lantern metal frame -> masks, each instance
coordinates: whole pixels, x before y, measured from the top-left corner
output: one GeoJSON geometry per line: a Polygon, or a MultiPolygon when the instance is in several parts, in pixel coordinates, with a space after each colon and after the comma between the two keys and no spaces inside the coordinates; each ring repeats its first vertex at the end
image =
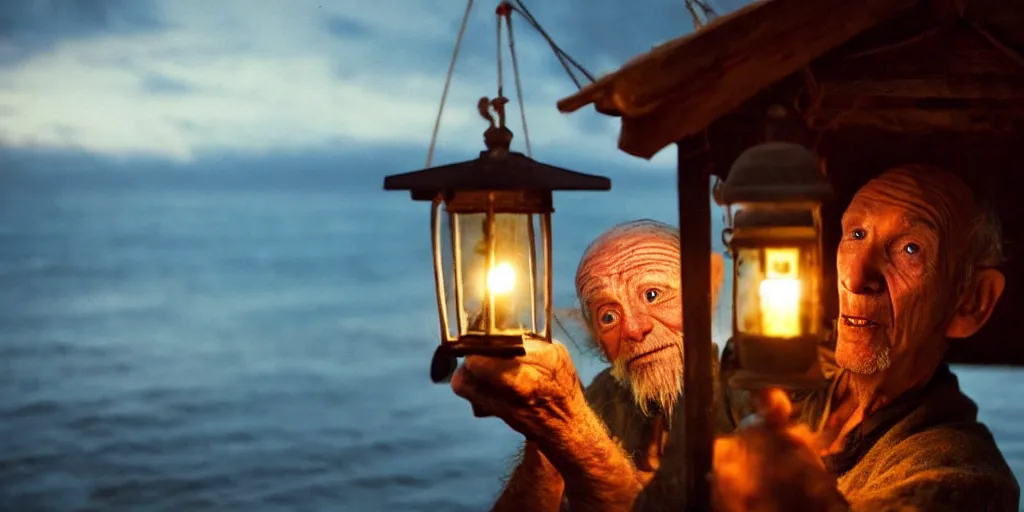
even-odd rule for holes
{"type": "Polygon", "coordinates": [[[605,177],[581,173],[542,163],[510,149],[513,134],[505,125],[504,106],[508,100],[500,96],[492,100],[483,97],[478,103],[479,113],[491,123],[484,133],[485,149],[477,159],[385,177],[384,190],[408,190],[414,201],[431,201],[431,228],[434,272],[441,337],[431,367],[431,378],[436,382],[444,381],[455,371],[458,356],[478,355],[497,357],[514,357],[525,354],[524,343],[526,339],[552,340],[552,316],[553,276],[551,215],[553,211],[553,190],[598,191],[611,190],[611,181],[605,177]],[[526,215],[530,251],[529,280],[532,327],[512,334],[497,332],[494,300],[486,300],[482,308],[486,312],[485,329],[470,332],[464,314],[465,292],[460,217],[467,214],[484,214],[487,270],[494,268],[496,214],[526,215]],[[442,221],[448,215],[451,242],[453,289],[448,291],[445,281],[443,229],[442,221]],[[537,269],[543,265],[543,329],[538,332],[537,269]],[[540,240],[543,257],[538,262],[536,246],[535,215],[540,219],[540,240]],[[456,335],[452,336],[452,319],[449,315],[449,292],[455,300],[456,335]],[[488,110],[489,106],[497,115],[497,123],[488,110]]]}
{"type": "Polygon", "coordinates": [[[475,354],[499,357],[512,357],[524,354],[523,340],[529,338],[551,342],[552,293],[553,283],[551,268],[551,214],[553,210],[551,193],[540,191],[470,191],[460,190],[436,195],[432,203],[432,243],[434,258],[434,269],[440,320],[442,345],[447,353],[457,357],[475,354]],[[485,214],[485,249],[488,269],[495,269],[496,235],[496,215],[507,214],[526,216],[529,248],[529,279],[531,328],[524,328],[522,334],[511,335],[498,332],[496,302],[492,295],[485,293],[482,307],[483,329],[471,329],[466,325],[475,323],[465,317],[464,299],[465,259],[462,254],[460,215],[485,214]],[[448,291],[444,281],[444,251],[442,219],[447,213],[454,285],[452,292],[455,303],[455,326],[458,333],[454,338],[451,334],[453,325],[448,310],[448,291]],[[537,332],[538,320],[536,284],[538,262],[543,266],[543,280],[544,322],[542,332],[537,332]],[[534,216],[540,216],[542,262],[537,261],[537,238],[534,225],[534,216]]]}
{"type": "Polygon", "coordinates": [[[716,201],[726,206],[729,225],[722,235],[733,259],[733,342],[740,367],[730,379],[730,385],[737,388],[752,389],[771,387],[794,389],[817,388],[826,382],[817,363],[819,347],[829,334],[825,327],[821,294],[823,287],[821,205],[833,196],[832,188],[813,153],[801,144],[773,141],[754,146],[740,155],[731,168],[727,179],[715,186],[716,201]],[[768,249],[797,248],[800,268],[807,262],[814,263],[801,270],[799,277],[801,297],[798,307],[798,330],[795,336],[776,336],[762,332],[754,333],[742,327],[741,310],[749,298],[740,294],[760,292],[740,289],[741,253],[754,249],[760,250],[761,266],[768,249]]]}

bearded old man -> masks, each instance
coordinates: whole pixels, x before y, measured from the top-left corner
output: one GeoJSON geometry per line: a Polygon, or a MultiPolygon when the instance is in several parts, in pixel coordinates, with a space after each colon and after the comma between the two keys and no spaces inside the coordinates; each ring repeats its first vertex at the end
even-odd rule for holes
{"type": "MultiPolygon", "coordinates": [[[[762,420],[716,442],[713,481],[719,511],[842,510],[888,510],[1013,511],[1019,507],[1019,487],[990,433],[977,419],[977,406],[963,394],[943,358],[951,339],[966,338],[985,326],[1003,290],[1001,239],[997,220],[956,176],[944,170],[922,166],[905,166],[886,172],[859,190],[843,218],[844,235],[837,257],[841,315],[830,387],[801,406],[802,425],[790,426],[790,400],[778,390],[763,395],[760,406],[762,420]]],[[[493,405],[507,423],[526,436],[564,477],[565,492],[574,505],[591,510],[629,510],[644,487],[621,450],[600,441],[604,428],[594,415],[579,414],[581,401],[567,383],[576,376],[566,351],[559,345],[533,344],[524,358],[494,364],[470,359],[452,380],[454,390],[472,402],[493,405]]]]}
{"type": "Polygon", "coordinates": [[[1017,511],[1020,489],[988,429],[977,421],[977,405],[960,391],[958,382],[943,359],[951,341],[973,335],[987,322],[1004,288],[1000,228],[995,216],[978,202],[966,184],[950,172],[925,166],[906,166],[887,171],[859,190],[842,218],[843,235],[837,254],[840,313],[831,386],[803,405],[800,415],[805,427],[786,426],[791,404],[781,391],[766,393],[761,401],[762,422],[715,443],[715,480],[720,510],[864,510],[1017,511]]]}
{"type": "MultiPolygon", "coordinates": [[[[536,406],[488,402],[485,407],[503,418],[527,437],[520,460],[493,510],[557,511],[565,499],[575,510],[592,497],[573,492],[581,485],[599,497],[601,490],[573,480],[588,480],[587,473],[595,472],[591,480],[611,479],[616,487],[626,481],[638,491],[627,493],[635,510],[680,510],[683,504],[683,408],[675,406],[682,390],[682,339],[679,234],[675,228],[649,219],[619,224],[600,236],[587,248],[579,264],[575,283],[584,322],[602,356],[611,364],[582,392],[567,352],[559,345],[552,349],[559,368],[536,366],[530,354],[523,359],[528,368],[512,370],[526,376],[535,368],[543,371],[536,376],[550,393],[523,382],[524,397],[536,406]],[[567,469],[565,461],[549,460],[544,447],[555,437],[571,438],[580,461],[567,469]],[[532,416],[537,425],[519,426],[525,416],[532,416]],[[545,373],[557,369],[554,376],[545,373]]],[[[485,379],[502,373],[496,366],[506,362],[470,357],[452,383],[456,392],[478,404],[485,397],[476,391],[485,379]]],[[[721,256],[714,253],[711,261],[713,300],[725,274],[721,256]]],[[[733,426],[728,415],[719,415],[719,429],[730,432],[733,426]]]]}

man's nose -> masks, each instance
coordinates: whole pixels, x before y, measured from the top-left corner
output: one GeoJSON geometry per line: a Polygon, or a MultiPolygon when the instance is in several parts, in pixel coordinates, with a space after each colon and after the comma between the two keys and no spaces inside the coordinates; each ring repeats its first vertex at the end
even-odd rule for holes
{"type": "Polygon", "coordinates": [[[880,263],[871,251],[867,250],[852,254],[838,254],[837,263],[839,279],[844,289],[855,294],[878,294],[885,290],[885,280],[880,263]]]}
{"type": "Polygon", "coordinates": [[[637,343],[643,341],[646,337],[653,330],[654,324],[653,320],[649,314],[641,309],[629,312],[626,316],[623,328],[623,338],[628,341],[637,343]]]}

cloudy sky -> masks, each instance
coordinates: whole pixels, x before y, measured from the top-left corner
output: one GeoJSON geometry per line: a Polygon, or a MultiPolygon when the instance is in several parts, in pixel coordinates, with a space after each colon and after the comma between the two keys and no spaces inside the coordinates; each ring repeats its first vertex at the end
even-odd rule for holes
{"type": "MultiPolygon", "coordinates": [[[[230,155],[251,159],[319,155],[415,154],[420,161],[425,155],[455,37],[466,2],[457,0],[21,0],[0,3],[0,152],[57,152],[109,159],[143,158],[199,166],[212,157],[230,155]]],[[[613,70],[634,55],[693,28],[683,0],[648,0],[636,3],[575,0],[525,2],[559,45],[595,75],[613,70]]],[[[665,151],[650,164],[616,151],[617,122],[588,109],[569,116],[558,113],[554,102],[576,90],[541,37],[517,17],[517,39],[531,140],[536,157],[558,163],[598,158],[607,163],[656,170],[672,165],[672,155],[665,151]]],[[[484,123],[475,112],[476,98],[496,93],[494,1],[477,1],[464,41],[438,142],[441,155],[479,151],[484,123]]],[[[711,2],[721,12],[734,10],[741,0],[711,2]]],[[[522,150],[522,132],[515,109],[510,120],[522,150]]],[[[511,73],[506,71],[506,96],[515,99],[511,73]]]]}

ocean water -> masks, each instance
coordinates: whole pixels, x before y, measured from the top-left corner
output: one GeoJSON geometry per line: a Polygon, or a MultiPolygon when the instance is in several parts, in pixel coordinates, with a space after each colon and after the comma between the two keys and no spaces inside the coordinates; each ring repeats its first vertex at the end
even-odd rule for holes
{"type": "MultiPolygon", "coordinates": [[[[520,437],[495,419],[474,419],[468,405],[445,387],[429,383],[427,366],[438,336],[429,252],[427,207],[400,193],[383,193],[378,176],[354,184],[339,174],[256,173],[252,175],[103,173],[90,175],[68,171],[33,174],[7,169],[0,179],[0,511],[228,511],[321,510],[382,511],[485,510],[495,495],[520,437]]],[[[667,175],[603,194],[567,194],[556,197],[555,234],[556,306],[572,307],[571,275],[587,241],[616,222],[647,216],[675,223],[674,177],[667,175]]],[[[1024,416],[1024,372],[1001,369],[956,368],[966,389],[976,400],[1017,475],[1024,475],[1024,438],[1018,423],[1024,416]]],[[[593,355],[574,348],[578,368],[586,380],[601,367],[593,355]]],[[[719,314],[716,331],[721,341],[728,317],[719,314]]]]}

